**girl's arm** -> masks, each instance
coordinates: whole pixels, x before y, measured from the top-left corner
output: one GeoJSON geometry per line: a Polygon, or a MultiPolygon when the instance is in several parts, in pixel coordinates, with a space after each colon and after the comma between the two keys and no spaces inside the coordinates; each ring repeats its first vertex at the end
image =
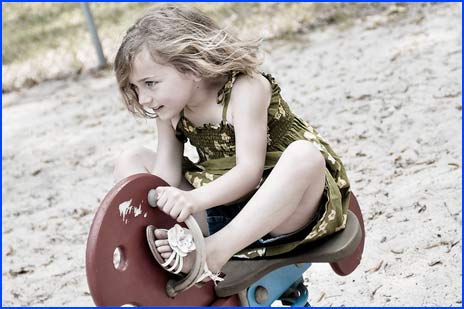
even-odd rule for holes
{"type": "Polygon", "coordinates": [[[184,148],[184,144],[176,138],[173,126],[170,120],[162,120],[158,118],[156,120],[158,136],[157,154],[153,172],[155,175],[160,177],[167,182],[170,186],[178,187],[181,181],[182,173],[181,171],[182,159],[184,148]]]}
{"type": "Polygon", "coordinates": [[[231,110],[235,133],[236,143],[236,166],[221,177],[191,192],[200,209],[206,209],[234,201],[242,197],[254,189],[259,183],[263,173],[267,146],[267,112],[271,97],[271,88],[267,79],[261,75],[257,75],[254,77],[242,76],[237,79],[232,92],[229,104],[229,110],[231,110]]]}

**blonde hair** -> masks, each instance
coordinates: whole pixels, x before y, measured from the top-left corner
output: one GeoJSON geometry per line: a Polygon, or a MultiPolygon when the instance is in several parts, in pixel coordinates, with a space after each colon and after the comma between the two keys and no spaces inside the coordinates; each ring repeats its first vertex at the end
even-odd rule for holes
{"type": "Polygon", "coordinates": [[[233,71],[238,71],[248,75],[256,72],[261,60],[258,55],[259,41],[242,41],[217,25],[213,20],[197,9],[171,5],[152,7],[127,30],[115,58],[114,67],[119,88],[126,106],[130,112],[143,117],[153,117],[153,114],[147,111],[139,104],[137,95],[129,81],[132,65],[135,57],[143,48],[147,48],[153,60],[159,63],[173,65],[179,72],[191,72],[207,80],[213,81],[224,78],[233,71]]]}

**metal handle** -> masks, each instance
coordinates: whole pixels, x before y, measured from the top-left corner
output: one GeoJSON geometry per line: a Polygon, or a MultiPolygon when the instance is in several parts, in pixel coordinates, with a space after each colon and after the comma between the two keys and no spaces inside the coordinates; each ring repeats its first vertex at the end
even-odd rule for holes
{"type": "Polygon", "coordinates": [[[147,198],[148,204],[152,207],[157,207],[157,202],[158,196],[156,190],[157,189],[153,189],[149,190],[147,198]]]}

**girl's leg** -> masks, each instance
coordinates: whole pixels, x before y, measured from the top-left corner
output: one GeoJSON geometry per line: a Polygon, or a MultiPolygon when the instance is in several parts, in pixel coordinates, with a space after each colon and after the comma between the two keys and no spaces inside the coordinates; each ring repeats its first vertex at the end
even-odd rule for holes
{"type": "MultiPolygon", "coordinates": [[[[325,179],[325,162],[320,152],[309,141],[298,141],[291,144],[285,151],[271,173],[261,187],[247,204],[231,222],[221,230],[205,239],[207,254],[207,263],[211,271],[219,271],[226,262],[237,252],[269,233],[273,235],[279,235],[293,232],[306,225],[316,212],[324,189],[325,179]]],[[[170,253],[164,241],[160,240],[157,245],[164,258],[168,258],[170,253]]],[[[187,272],[193,261],[186,261],[183,271],[187,272]]],[[[188,259],[194,258],[191,255],[188,259]]]]}
{"type": "MultiPolygon", "coordinates": [[[[125,151],[118,157],[113,175],[116,182],[128,176],[140,173],[152,173],[156,159],[156,152],[144,147],[139,146],[132,148],[125,151]]],[[[200,226],[204,236],[208,236],[209,235],[206,217],[206,212],[202,212],[193,215],[200,226]]],[[[180,189],[188,191],[194,188],[183,178],[179,187],[180,189]]]]}
{"type": "Polygon", "coordinates": [[[274,236],[293,232],[306,225],[316,212],[324,189],[325,181],[325,161],[320,152],[309,141],[296,141],[286,149],[271,173],[261,187],[243,209],[229,224],[219,231],[206,239],[208,265],[212,271],[217,271],[237,252],[269,233],[274,236]]]}

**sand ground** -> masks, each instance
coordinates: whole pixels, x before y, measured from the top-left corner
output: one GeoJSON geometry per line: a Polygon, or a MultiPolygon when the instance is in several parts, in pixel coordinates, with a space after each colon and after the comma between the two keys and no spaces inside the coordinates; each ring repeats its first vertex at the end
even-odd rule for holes
{"type": "MultiPolygon", "coordinates": [[[[325,264],[314,265],[306,275],[312,306],[462,306],[462,199],[462,123],[462,54],[461,3],[414,5],[404,11],[397,9],[356,21],[350,26],[333,25],[302,34],[293,39],[268,42],[264,47],[268,54],[263,69],[276,77],[291,108],[319,130],[343,159],[364,214],[367,235],[362,263],[349,277],[339,277],[325,264]]],[[[85,244],[92,219],[100,201],[113,184],[112,173],[114,159],[126,147],[141,144],[155,149],[156,135],[153,122],[134,119],[123,109],[112,74],[97,76],[83,75],[73,79],[45,82],[33,88],[2,95],[2,306],[93,306],[85,275],[85,244]]]]}

